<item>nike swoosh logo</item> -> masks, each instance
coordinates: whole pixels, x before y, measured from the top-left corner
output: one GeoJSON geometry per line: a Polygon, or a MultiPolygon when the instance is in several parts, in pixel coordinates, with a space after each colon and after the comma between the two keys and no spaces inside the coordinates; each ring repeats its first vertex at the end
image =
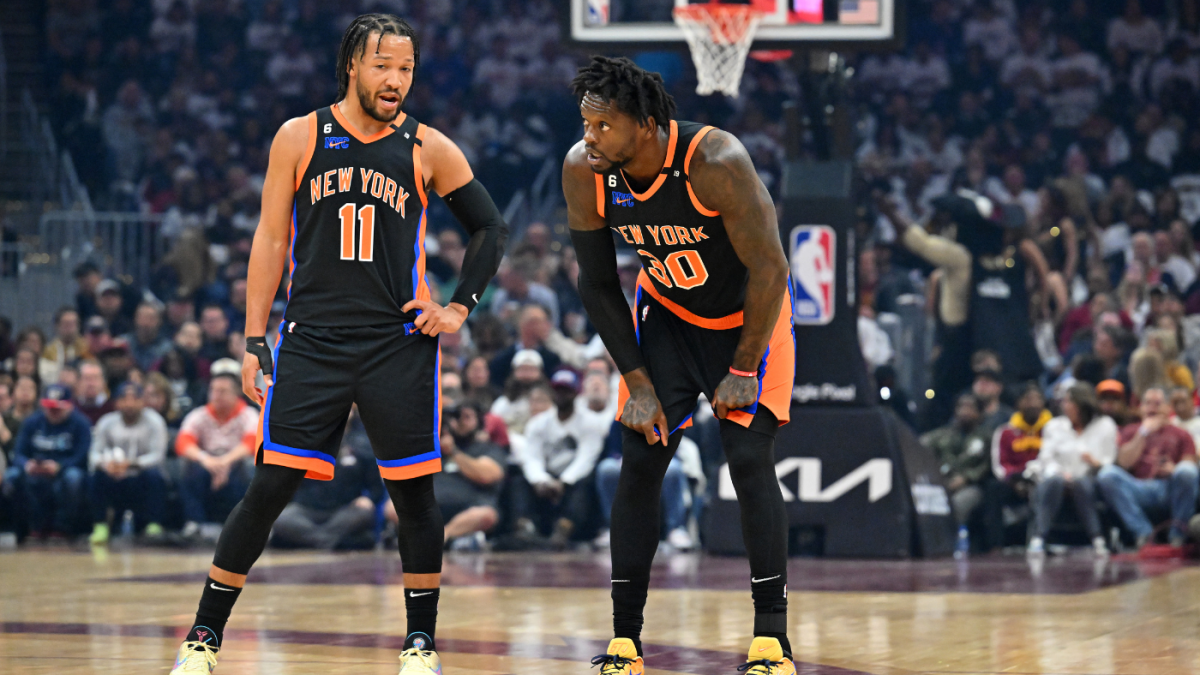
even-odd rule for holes
{"type": "Polygon", "coordinates": [[[429,595],[433,594],[432,590],[431,592],[419,593],[410,593],[410,597],[420,597],[429,595]]]}
{"type": "Polygon", "coordinates": [[[210,587],[216,590],[221,591],[232,592],[237,589],[231,588],[224,588],[219,586],[214,583],[210,583],[210,587]]]}
{"type": "Polygon", "coordinates": [[[613,579],[615,580],[611,580],[611,583],[630,583],[630,580],[619,580],[613,579]]]}
{"type": "Polygon", "coordinates": [[[479,302],[478,295],[477,293],[473,293],[472,296],[473,301],[477,303],[479,302]]]}
{"type": "Polygon", "coordinates": [[[768,578],[758,579],[752,578],[752,583],[760,583],[776,579],[781,578],[782,575],[776,575],[768,578]]]}

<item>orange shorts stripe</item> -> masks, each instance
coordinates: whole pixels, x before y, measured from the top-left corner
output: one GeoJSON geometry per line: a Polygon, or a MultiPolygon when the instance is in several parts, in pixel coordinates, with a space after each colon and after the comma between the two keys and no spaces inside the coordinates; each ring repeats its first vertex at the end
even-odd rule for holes
{"type": "Polygon", "coordinates": [[[703,328],[714,330],[724,330],[739,327],[743,324],[743,315],[742,311],[723,317],[713,319],[701,317],[693,313],[674,302],[666,298],[655,288],[646,272],[643,268],[639,273],[638,280],[638,285],[642,288],[653,298],[674,314],[683,320],[703,328]]]}
{"type": "Polygon", "coordinates": [[[442,462],[440,458],[435,459],[407,466],[393,467],[379,467],[380,474],[382,478],[390,480],[404,480],[440,472],[442,469],[442,462]]]}
{"type": "Polygon", "coordinates": [[[268,464],[306,470],[306,478],[321,480],[331,480],[334,475],[334,467],[331,463],[315,458],[297,456],[270,450],[263,448],[263,463],[268,464]]]}
{"type": "MultiPolygon", "coordinates": [[[[774,414],[781,425],[790,421],[790,408],[794,384],[796,362],[795,340],[793,331],[792,314],[793,301],[790,289],[786,293],[782,307],[770,340],[759,403],[765,406],[774,414]]],[[[748,428],[753,416],[743,411],[733,411],[728,414],[728,419],[748,428]]]]}

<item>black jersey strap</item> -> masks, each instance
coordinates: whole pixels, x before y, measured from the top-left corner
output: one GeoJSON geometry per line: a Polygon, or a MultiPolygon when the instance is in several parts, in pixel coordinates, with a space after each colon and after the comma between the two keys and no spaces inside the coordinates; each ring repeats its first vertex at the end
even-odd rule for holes
{"type": "Polygon", "coordinates": [[[406,115],[404,120],[398,125],[394,123],[391,125],[398,135],[408,141],[410,141],[417,145],[421,145],[423,141],[422,137],[418,133],[420,124],[412,115],[406,115]]]}

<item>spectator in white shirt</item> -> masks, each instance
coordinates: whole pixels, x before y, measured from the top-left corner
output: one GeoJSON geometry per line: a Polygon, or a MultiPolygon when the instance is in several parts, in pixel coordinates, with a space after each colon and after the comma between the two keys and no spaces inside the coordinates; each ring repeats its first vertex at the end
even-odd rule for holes
{"type": "Polygon", "coordinates": [[[1168,45],[1167,54],[1154,63],[1149,72],[1149,91],[1154,100],[1161,100],[1165,92],[1170,96],[1171,90],[1183,86],[1189,87],[1192,94],[1200,91],[1200,57],[1191,54],[1186,42],[1180,39],[1175,39],[1168,45]]]}
{"type": "Polygon", "coordinates": [[[166,422],[156,411],[145,407],[142,388],[134,383],[125,383],[118,388],[114,397],[117,410],[101,417],[93,430],[89,461],[92,471],[90,483],[90,497],[94,526],[89,542],[94,545],[106,544],[109,538],[108,511],[111,506],[118,521],[126,509],[133,512],[136,527],[143,527],[147,537],[161,537],[165,505],[166,485],[160,468],[166,457],[168,434],[166,422]]]}
{"type": "Polygon", "coordinates": [[[472,85],[484,93],[490,103],[500,110],[506,110],[518,99],[522,92],[521,87],[522,69],[519,63],[510,56],[507,41],[501,37],[494,37],[491,43],[490,52],[477,62],[472,85]]]}
{"type": "Polygon", "coordinates": [[[1072,34],[1064,33],[1058,36],[1060,56],[1052,62],[1053,82],[1053,95],[1049,97],[1047,102],[1053,117],[1055,127],[1075,128],[1084,122],[1099,105],[1107,74],[1100,59],[1096,54],[1084,51],[1072,34]]]}
{"type": "Polygon", "coordinates": [[[576,409],[575,402],[581,388],[579,375],[571,369],[563,368],[555,372],[550,381],[555,407],[532,418],[526,426],[526,445],[522,459],[522,471],[528,486],[518,491],[514,507],[518,520],[518,532],[527,531],[539,514],[546,515],[552,523],[551,546],[562,548],[567,545],[576,528],[590,516],[595,481],[592,477],[612,421],[595,415],[582,414],[576,409]]]}
{"type": "Polygon", "coordinates": [[[1171,423],[1185,430],[1192,436],[1194,442],[1200,447],[1200,416],[1197,416],[1192,394],[1186,388],[1176,387],[1171,391],[1170,404],[1175,415],[1171,421],[1171,423]]]}
{"type": "Polygon", "coordinates": [[[301,96],[308,81],[317,68],[311,55],[303,50],[302,38],[298,35],[292,35],[287,37],[283,51],[275,54],[267,64],[267,75],[281,96],[292,98],[301,96]]]}
{"type": "Polygon", "coordinates": [[[1134,127],[1136,135],[1145,139],[1146,146],[1145,151],[1146,157],[1168,169],[1173,165],[1174,159],[1180,148],[1180,137],[1178,131],[1164,119],[1162,108],[1155,104],[1149,104],[1143,108],[1136,118],[1134,127]]]}
{"type": "Polygon", "coordinates": [[[1017,40],[1012,22],[997,11],[990,0],[980,0],[976,5],[974,15],[963,24],[964,44],[969,47],[977,44],[982,48],[985,58],[994,64],[1000,61],[1017,47],[1017,40]]]}
{"type": "Polygon", "coordinates": [[[950,87],[951,83],[951,73],[945,58],[940,55],[932,53],[928,44],[922,41],[915,46],[912,58],[903,60],[899,70],[901,88],[912,96],[914,104],[922,108],[927,107],[936,94],[950,87]]]}
{"type": "Polygon", "coordinates": [[[179,0],[174,3],[166,14],[155,19],[149,29],[150,38],[155,44],[158,51],[165,54],[171,54],[187,50],[195,42],[196,26],[188,6],[185,2],[179,0]]]}
{"type": "Polygon", "coordinates": [[[1017,92],[1024,92],[1037,99],[1049,88],[1052,78],[1050,63],[1043,52],[1044,44],[1040,30],[1035,27],[1027,27],[1022,30],[1020,41],[1020,51],[1009,55],[1003,62],[1000,73],[1000,79],[1003,84],[1017,92]]]}
{"type": "Polygon", "coordinates": [[[1127,0],[1123,16],[1112,20],[1108,26],[1107,47],[1110,52],[1120,47],[1124,47],[1134,54],[1153,56],[1161,52],[1163,47],[1163,31],[1156,21],[1144,16],[1140,0],[1127,0]]]}
{"type": "Polygon", "coordinates": [[[1005,168],[1002,180],[994,177],[990,178],[987,182],[987,194],[998,202],[1005,204],[1014,204],[1023,207],[1028,222],[1035,221],[1039,211],[1039,198],[1037,193],[1027,187],[1025,174],[1023,168],[1018,164],[1010,164],[1005,168]]]}
{"type": "Polygon", "coordinates": [[[1044,540],[1050,531],[1061,507],[1065,490],[1071,492],[1076,511],[1092,541],[1096,555],[1105,556],[1107,552],[1096,509],[1096,488],[1095,473],[1102,467],[1113,463],[1117,455],[1118,428],[1113,419],[1101,413],[1093,388],[1088,383],[1077,383],[1069,388],[1062,404],[1063,414],[1045,424],[1040,455],[1027,469],[1037,483],[1035,494],[1036,529],[1029,545],[1030,554],[1044,554],[1044,540]]]}

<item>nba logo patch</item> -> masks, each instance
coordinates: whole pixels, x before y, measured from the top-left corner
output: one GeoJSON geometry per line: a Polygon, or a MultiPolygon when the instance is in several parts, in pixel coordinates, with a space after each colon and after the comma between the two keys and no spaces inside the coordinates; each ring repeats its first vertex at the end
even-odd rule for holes
{"type": "Polygon", "coordinates": [[[800,225],[793,228],[789,238],[790,263],[794,289],[794,323],[798,325],[827,325],[833,320],[835,311],[835,261],[836,233],[831,227],[823,225],[800,225]]]}
{"type": "Polygon", "coordinates": [[[349,137],[325,137],[325,149],[348,149],[349,145],[349,137]]]}

